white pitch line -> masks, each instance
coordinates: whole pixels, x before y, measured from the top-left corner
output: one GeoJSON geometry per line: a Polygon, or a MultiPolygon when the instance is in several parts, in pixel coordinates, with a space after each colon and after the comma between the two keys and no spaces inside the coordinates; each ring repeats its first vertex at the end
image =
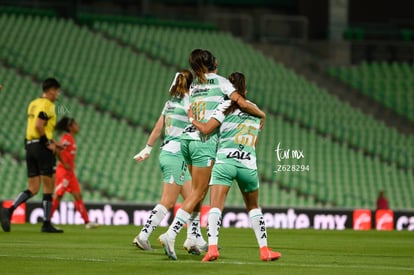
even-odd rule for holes
{"type": "MultiPolygon", "coordinates": [[[[375,265],[377,266],[359,265],[350,265],[346,264],[342,265],[336,264],[338,265],[332,264],[302,264],[284,263],[279,261],[275,261],[274,265],[277,266],[293,267],[326,268],[334,268],[351,269],[355,269],[378,270],[385,270],[408,271],[414,271],[414,266],[412,267],[385,266],[381,266],[375,265]]],[[[223,261],[217,260],[219,261],[214,261],[218,264],[224,264],[245,265],[258,265],[259,263],[248,262],[230,261],[223,261]]]]}
{"type": "Polygon", "coordinates": [[[83,258],[65,257],[47,256],[25,256],[7,255],[0,255],[0,257],[5,257],[20,258],[24,258],[43,259],[62,260],[72,261],[91,262],[111,262],[111,261],[93,258],[83,258]]]}
{"type": "MultiPolygon", "coordinates": [[[[381,266],[377,265],[376,266],[358,265],[353,265],[345,264],[347,265],[331,264],[302,264],[284,263],[280,261],[275,261],[274,266],[296,267],[319,268],[333,268],[367,270],[383,270],[406,271],[414,271],[414,267],[385,266],[381,266]]],[[[92,258],[77,258],[69,257],[43,256],[26,256],[4,255],[0,255],[0,257],[27,258],[42,259],[65,260],[71,261],[94,262],[112,262],[114,261],[92,258]]],[[[258,266],[263,264],[263,262],[248,262],[232,261],[228,261],[219,260],[210,263],[212,264],[229,265],[254,265],[258,266]]],[[[205,263],[199,262],[201,264],[207,264],[205,263]]],[[[197,263],[197,262],[192,262],[192,264],[197,263]]],[[[188,264],[187,260],[185,263],[188,264]]]]}

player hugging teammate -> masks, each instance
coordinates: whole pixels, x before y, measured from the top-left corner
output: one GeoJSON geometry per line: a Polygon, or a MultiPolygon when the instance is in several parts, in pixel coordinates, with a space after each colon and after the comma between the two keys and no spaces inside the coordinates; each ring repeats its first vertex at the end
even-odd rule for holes
{"type": "MultiPolygon", "coordinates": [[[[251,116],[251,121],[257,121],[257,125],[243,127],[242,121],[235,121],[236,126],[231,133],[236,144],[237,150],[241,150],[244,155],[243,148],[251,150],[245,153],[254,156],[255,142],[259,128],[263,127],[265,115],[257,106],[245,99],[245,89],[237,92],[238,83],[232,83],[227,79],[217,74],[217,61],[213,54],[207,50],[196,49],[190,54],[189,63],[195,75],[195,79],[190,87],[190,113],[189,124],[181,136],[181,151],[192,177],[192,186],[191,193],[184,201],[179,208],[173,221],[166,232],[158,237],[165,253],[171,260],[178,260],[175,251],[175,238],[189,219],[194,209],[199,208],[208,190],[210,179],[215,168],[215,161],[222,161],[217,155],[217,147],[221,148],[223,131],[216,129],[218,125],[208,131],[200,131],[196,123],[208,123],[219,106],[226,99],[233,103],[231,111],[242,110],[247,116],[251,116]],[[241,143],[252,138],[248,147],[241,143]]],[[[256,164],[254,158],[254,167],[248,169],[246,177],[240,177],[230,174],[230,178],[239,180],[243,184],[247,186],[242,195],[248,198],[247,207],[259,241],[261,259],[265,261],[278,259],[282,254],[270,250],[267,246],[267,236],[262,213],[257,204],[258,190],[258,184],[256,164]]],[[[218,228],[210,227],[209,221],[209,245],[208,252],[202,261],[212,261],[217,259],[219,255],[217,246],[218,228]],[[217,236],[211,237],[215,229],[217,236]]],[[[222,206],[217,206],[212,209],[217,217],[215,221],[218,226],[221,217],[222,206]]],[[[223,181],[218,180],[217,185],[222,187],[223,181]]],[[[244,82],[244,76],[235,80],[244,82]]],[[[232,112],[227,112],[222,118],[227,117],[232,112]]],[[[224,185],[229,188],[227,179],[224,185]]],[[[214,205],[212,196],[210,204],[214,205]]]]}

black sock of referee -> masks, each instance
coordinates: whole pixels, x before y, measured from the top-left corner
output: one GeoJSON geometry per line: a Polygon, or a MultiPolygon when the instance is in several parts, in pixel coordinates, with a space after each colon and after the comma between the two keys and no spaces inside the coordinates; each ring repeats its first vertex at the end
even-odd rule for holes
{"type": "Polygon", "coordinates": [[[14,210],[21,204],[25,202],[33,196],[33,195],[30,190],[26,189],[28,190],[23,191],[20,193],[18,195],[13,203],[13,204],[9,209],[9,215],[11,216],[14,210]]]}
{"type": "Polygon", "coordinates": [[[44,219],[43,221],[44,225],[49,225],[50,223],[51,218],[52,200],[52,194],[43,194],[42,207],[43,205],[44,215],[44,219]]]}

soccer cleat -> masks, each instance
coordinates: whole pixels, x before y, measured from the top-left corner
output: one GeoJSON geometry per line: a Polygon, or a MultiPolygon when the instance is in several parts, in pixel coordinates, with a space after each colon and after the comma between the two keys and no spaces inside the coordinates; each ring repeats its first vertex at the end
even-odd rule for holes
{"type": "MultiPolygon", "coordinates": [[[[204,245],[200,245],[200,244],[197,245],[201,253],[202,252],[207,252],[208,250],[208,242],[205,242],[204,245]]],[[[218,247],[218,250],[220,250],[220,247],[218,247]]]]}
{"type": "Polygon", "coordinates": [[[205,244],[200,246],[196,242],[196,240],[189,238],[187,238],[184,243],[183,246],[186,251],[190,254],[195,255],[200,255],[202,251],[203,252],[206,252],[208,248],[208,245],[205,241],[205,244]]]}
{"type": "Polygon", "coordinates": [[[142,249],[143,250],[152,250],[152,248],[150,244],[149,240],[144,240],[139,238],[139,235],[137,235],[133,240],[132,244],[142,249]]]}
{"type": "Polygon", "coordinates": [[[260,248],[260,256],[262,261],[273,261],[278,259],[282,256],[281,253],[274,251],[266,246],[260,248]]]}
{"type": "Polygon", "coordinates": [[[163,247],[165,253],[169,258],[173,260],[177,260],[177,257],[174,248],[175,240],[170,238],[169,237],[167,233],[165,233],[159,236],[159,240],[161,244],[163,247]]]}
{"type": "Polygon", "coordinates": [[[56,228],[51,224],[49,223],[44,223],[41,229],[41,232],[46,233],[63,233],[64,231],[62,229],[56,228]]]}
{"type": "Polygon", "coordinates": [[[10,221],[11,217],[10,212],[8,208],[2,208],[1,211],[1,225],[4,232],[10,232],[10,221]]]}
{"type": "Polygon", "coordinates": [[[218,246],[216,245],[210,245],[209,247],[208,245],[208,250],[206,254],[202,260],[202,262],[214,261],[218,259],[219,255],[218,246]]]}
{"type": "Polygon", "coordinates": [[[86,224],[85,223],[85,228],[88,229],[93,229],[99,227],[99,224],[94,222],[90,222],[86,224]]]}

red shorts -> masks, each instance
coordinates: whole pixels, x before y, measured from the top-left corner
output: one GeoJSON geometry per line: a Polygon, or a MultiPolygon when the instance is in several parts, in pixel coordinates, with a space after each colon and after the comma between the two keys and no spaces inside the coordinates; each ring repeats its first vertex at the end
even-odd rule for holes
{"type": "Polygon", "coordinates": [[[57,169],[56,174],[56,181],[55,192],[57,196],[62,196],[66,193],[64,192],[75,193],[79,193],[81,192],[79,183],[77,178],[75,174],[73,173],[69,173],[64,169],[57,169]]]}

